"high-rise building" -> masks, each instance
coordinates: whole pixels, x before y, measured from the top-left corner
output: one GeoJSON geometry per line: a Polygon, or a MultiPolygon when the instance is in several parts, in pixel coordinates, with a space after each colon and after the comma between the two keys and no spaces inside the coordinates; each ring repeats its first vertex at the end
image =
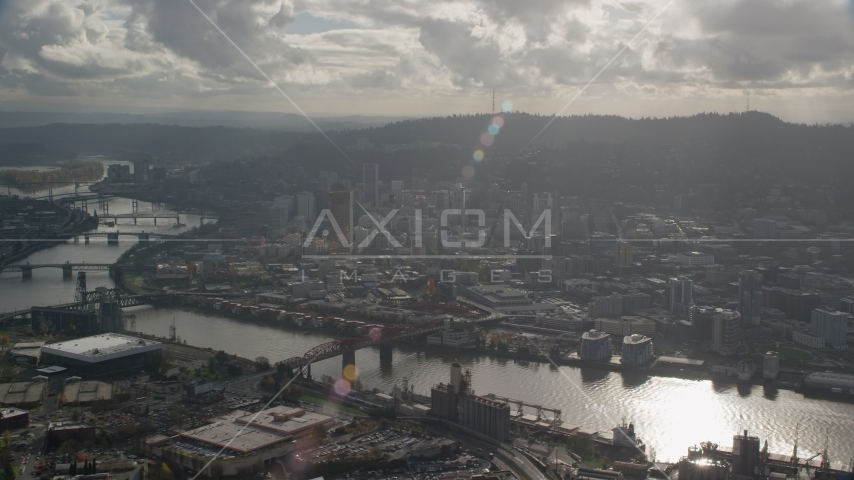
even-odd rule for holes
{"type": "Polygon", "coordinates": [[[545,210],[549,210],[553,209],[554,205],[554,200],[551,193],[538,193],[533,196],[532,205],[532,214],[535,221],[545,210]]]}
{"type": "Polygon", "coordinates": [[[673,313],[680,315],[687,316],[687,312],[693,304],[693,282],[689,278],[680,276],[675,278],[670,278],[670,289],[669,310],[673,313]]]}
{"type": "Polygon", "coordinates": [[[606,360],[611,357],[611,342],[609,334],[595,330],[591,330],[582,334],[581,345],[579,351],[579,355],[582,360],[590,360],[597,361],[606,360]]]}
{"type": "Polygon", "coordinates": [[[314,195],[311,192],[305,191],[296,195],[296,215],[304,218],[306,224],[311,225],[316,220],[315,201],[314,195]]]}
{"type": "Polygon", "coordinates": [[[633,247],[626,242],[617,242],[614,257],[614,263],[618,265],[631,265],[633,262],[633,247]]]}
{"type": "Polygon", "coordinates": [[[134,183],[149,183],[149,172],[150,164],[149,160],[138,160],[134,162],[134,183]]]}
{"type": "Polygon", "coordinates": [[[652,358],[653,354],[653,346],[652,339],[643,335],[637,334],[624,336],[621,354],[621,363],[627,365],[633,365],[635,366],[647,364],[652,358]]]}
{"type": "Polygon", "coordinates": [[[751,270],[741,271],[739,278],[739,285],[738,310],[742,317],[742,322],[746,325],[752,324],[757,325],[760,323],[763,304],[762,291],[762,286],[763,278],[761,274],[751,270]]]}
{"type": "Polygon", "coordinates": [[[349,245],[344,246],[337,235],[331,233],[328,237],[330,243],[329,248],[331,253],[351,253],[353,245],[353,191],[338,191],[329,193],[330,211],[349,245]]]}
{"type": "Polygon", "coordinates": [[[751,223],[754,238],[761,239],[773,239],[778,237],[777,223],[775,220],[766,218],[760,218],[758,219],[754,219],[751,223]]]}
{"type": "Polygon", "coordinates": [[[275,198],[267,208],[268,235],[279,237],[284,236],[286,227],[290,218],[293,202],[293,196],[281,196],[275,198]]]}
{"type": "Polygon", "coordinates": [[[715,314],[712,335],[711,350],[723,355],[729,355],[737,353],[739,345],[741,344],[741,325],[740,314],[736,311],[724,309],[715,314]]]}
{"type": "Polygon", "coordinates": [[[816,337],[824,337],[826,346],[842,349],[846,348],[847,334],[847,323],[849,318],[849,314],[843,312],[824,309],[816,309],[811,312],[810,333],[816,337]]]}
{"type": "Polygon", "coordinates": [[[363,171],[364,199],[371,204],[372,209],[380,207],[380,196],[379,173],[379,164],[363,164],[363,171]]]}

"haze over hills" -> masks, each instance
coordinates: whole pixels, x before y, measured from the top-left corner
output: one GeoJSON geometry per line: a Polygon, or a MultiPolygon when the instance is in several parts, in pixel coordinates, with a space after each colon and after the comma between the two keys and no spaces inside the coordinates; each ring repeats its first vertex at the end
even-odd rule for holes
{"type": "MultiPolygon", "coordinates": [[[[139,124],[150,123],[194,127],[224,126],[242,128],[252,128],[289,131],[315,131],[314,127],[302,115],[290,113],[252,112],[244,111],[210,111],[198,110],[192,111],[158,112],[152,113],[70,112],[50,112],[0,111],[0,128],[25,127],[41,126],[56,123],[81,124],[139,124]]],[[[349,129],[383,125],[389,122],[400,120],[405,117],[351,115],[330,117],[313,117],[314,121],[322,128],[329,130],[349,129]]]]}
{"type": "MultiPolygon", "coordinates": [[[[365,137],[376,147],[386,144],[411,144],[422,141],[459,146],[459,154],[441,153],[415,155],[411,149],[391,155],[379,150],[351,151],[350,155],[358,162],[365,161],[416,164],[434,156],[450,156],[465,162],[476,149],[482,148],[488,158],[498,155],[515,155],[537,136],[531,147],[551,149],[566,149],[566,158],[581,155],[580,144],[616,145],[640,159],[651,146],[660,151],[677,148],[688,161],[712,165],[748,165],[785,171],[793,175],[840,174],[854,171],[849,157],[854,148],[854,127],[839,125],[809,125],[788,123],[766,113],[753,111],[745,113],[721,114],[699,114],[688,117],[630,119],[614,116],[589,115],[554,118],[514,112],[501,114],[504,124],[491,146],[482,147],[481,138],[493,120],[493,115],[462,115],[396,121],[382,126],[344,130],[326,130],[331,138],[342,148],[355,145],[358,138],[365,137]],[[553,119],[552,123],[537,137],[539,132],[553,119]]],[[[348,162],[318,133],[281,131],[223,126],[211,127],[127,123],[123,124],[58,124],[0,129],[0,153],[5,152],[3,161],[54,154],[72,156],[85,151],[118,155],[151,155],[179,162],[232,159],[248,155],[265,155],[282,158],[313,168],[346,168],[348,162]]],[[[252,114],[241,114],[250,121],[252,114]]]]}

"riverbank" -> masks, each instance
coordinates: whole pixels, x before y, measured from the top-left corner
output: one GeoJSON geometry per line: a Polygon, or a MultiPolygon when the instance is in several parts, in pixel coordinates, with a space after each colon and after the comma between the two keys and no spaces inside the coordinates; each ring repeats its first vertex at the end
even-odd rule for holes
{"type": "MultiPolygon", "coordinates": [[[[30,202],[35,207],[40,205],[49,204],[65,213],[65,217],[55,233],[46,239],[23,239],[28,243],[21,251],[11,256],[0,259],[0,266],[15,263],[26,258],[34,253],[63,243],[77,235],[97,228],[98,220],[87,213],[79,210],[69,208],[59,203],[54,203],[38,200],[16,200],[24,202],[30,202]]],[[[0,242],[11,243],[22,241],[15,239],[0,240],[0,242]]]]}
{"type": "Polygon", "coordinates": [[[87,161],[89,162],[74,162],[59,168],[42,171],[4,169],[0,168],[0,181],[25,192],[33,193],[65,185],[72,185],[76,182],[87,182],[96,181],[104,177],[104,165],[100,162],[87,161]]]}

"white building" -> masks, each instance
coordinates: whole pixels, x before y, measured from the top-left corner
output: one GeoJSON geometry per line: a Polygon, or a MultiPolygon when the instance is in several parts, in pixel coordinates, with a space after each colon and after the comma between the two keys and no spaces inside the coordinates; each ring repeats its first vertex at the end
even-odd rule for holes
{"type": "Polygon", "coordinates": [[[845,349],[847,340],[847,323],[849,319],[849,314],[842,312],[823,309],[816,309],[811,312],[810,334],[816,337],[822,337],[825,341],[825,345],[839,349],[845,349]]]}
{"type": "Polygon", "coordinates": [[[812,349],[819,349],[825,347],[825,339],[822,337],[818,337],[802,332],[794,331],[792,335],[792,339],[794,342],[812,349]]]}
{"type": "Polygon", "coordinates": [[[680,263],[687,266],[698,266],[714,264],[714,255],[698,252],[684,252],[676,255],[676,260],[680,263]]]}
{"type": "Polygon", "coordinates": [[[611,342],[610,337],[607,333],[594,330],[582,334],[581,347],[579,351],[579,355],[582,360],[587,360],[600,361],[609,359],[611,356],[611,342]]]}
{"type": "Polygon", "coordinates": [[[775,380],[778,375],[779,371],[779,367],[780,361],[778,353],[773,351],[770,351],[765,354],[763,364],[763,378],[766,379],[775,380]]]}
{"type": "Polygon", "coordinates": [[[623,337],[623,344],[621,352],[621,363],[628,365],[643,365],[647,363],[652,359],[653,353],[653,348],[652,339],[643,335],[637,334],[623,337]]]}
{"type": "Polygon", "coordinates": [[[475,344],[476,335],[472,332],[465,330],[446,329],[426,337],[428,345],[440,346],[454,348],[473,348],[475,344]]]}

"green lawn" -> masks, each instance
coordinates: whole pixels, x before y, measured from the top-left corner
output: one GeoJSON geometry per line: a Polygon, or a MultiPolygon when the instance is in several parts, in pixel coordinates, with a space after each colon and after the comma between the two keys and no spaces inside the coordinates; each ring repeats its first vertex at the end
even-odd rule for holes
{"type": "Polygon", "coordinates": [[[365,416],[365,413],[355,408],[344,405],[339,404],[328,400],[320,399],[320,398],[304,394],[299,397],[299,400],[302,401],[317,404],[336,409],[356,415],[365,416]]]}
{"type": "Polygon", "coordinates": [[[781,347],[776,350],[780,356],[781,360],[793,361],[808,360],[812,358],[812,354],[799,350],[785,347],[781,347]]]}

